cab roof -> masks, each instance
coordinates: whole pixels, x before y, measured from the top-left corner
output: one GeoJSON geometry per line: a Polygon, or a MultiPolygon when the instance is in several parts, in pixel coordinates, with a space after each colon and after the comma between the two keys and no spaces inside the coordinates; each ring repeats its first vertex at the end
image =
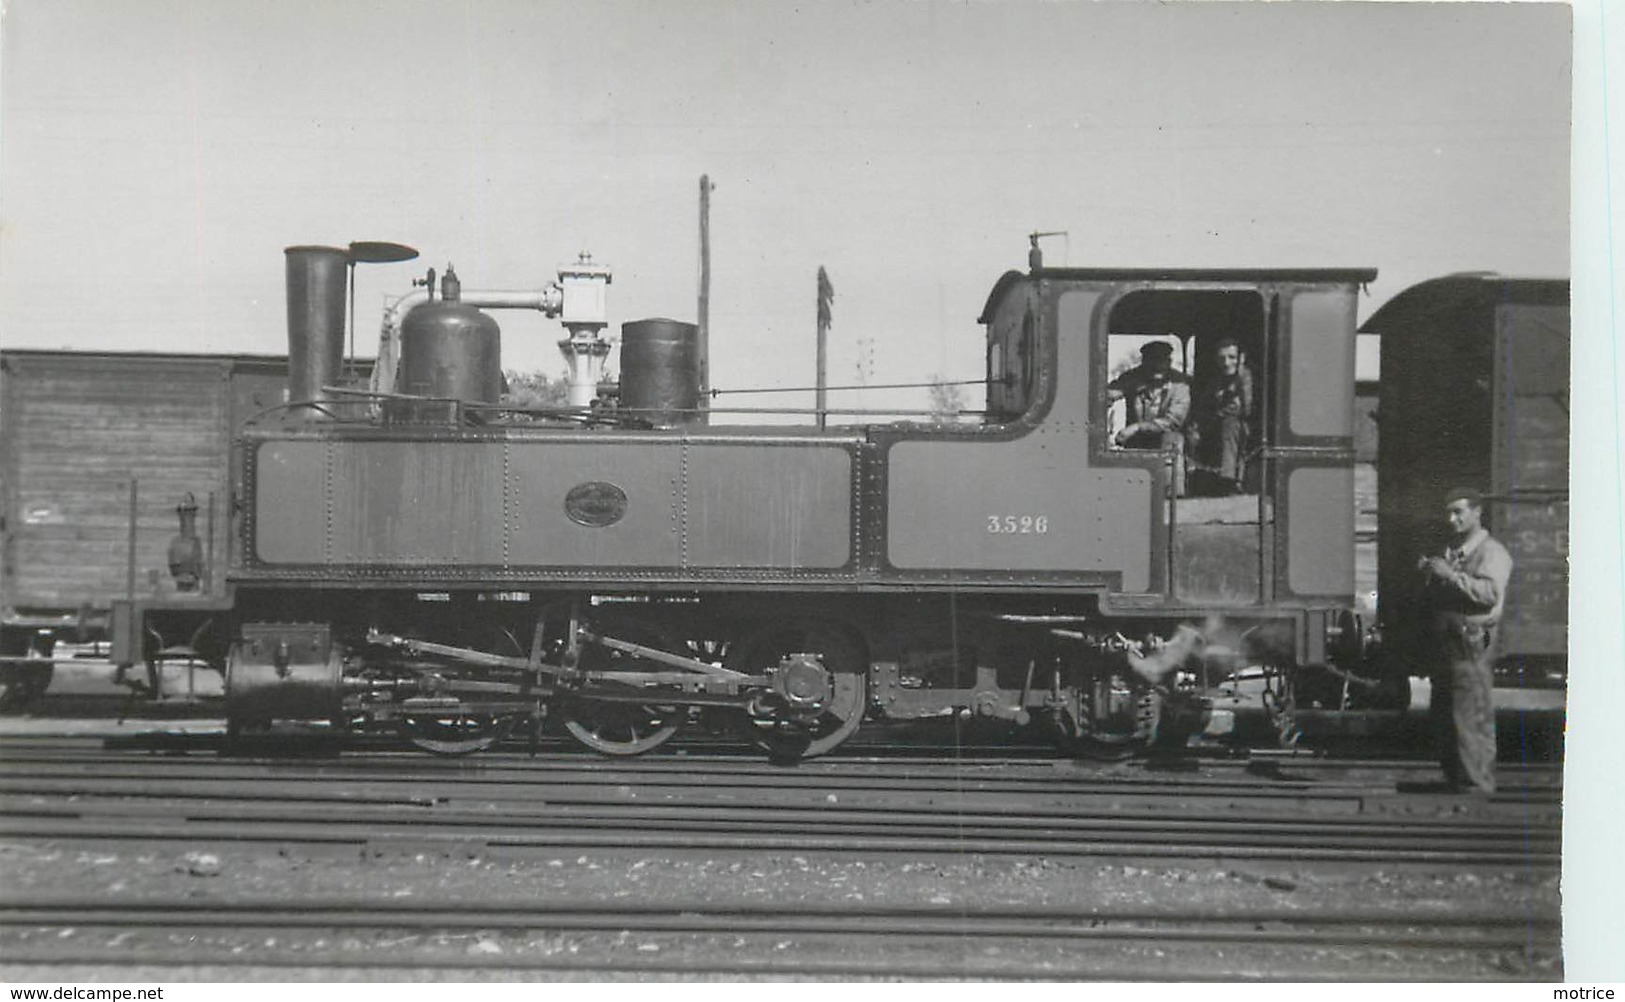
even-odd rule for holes
{"type": "Polygon", "coordinates": [[[1375,279],[1378,270],[1370,268],[1193,269],[1170,268],[1040,268],[1027,272],[1012,270],[1000,277],[991,291],[978,322],[986,324],[995,305],[1014,283],[1031,280],[1048,280],[1082,282],[1156,282],[1179,283],[1271,284],[1282,283],[1363,285],[1375,279]]]}

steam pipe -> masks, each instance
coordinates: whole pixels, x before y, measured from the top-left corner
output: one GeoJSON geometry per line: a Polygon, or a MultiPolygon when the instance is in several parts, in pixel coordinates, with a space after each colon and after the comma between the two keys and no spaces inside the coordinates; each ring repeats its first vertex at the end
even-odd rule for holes
{"type": "MultiPolygon", "coordinates": [[[[381,326],[379,348],[369,388],[375,392],[393,392],[399,360],[399,342],[402,322],[411,309],[432,299],[428,290],[418,289],[401,296],[386,307],[381,326]]],[[[485,309],[534,309],[549,317],[558,316],[563,306],[563,293],[559,285],[555,283],[537,290],[463,290],[458,300],[465,305],[485,309]]]]}

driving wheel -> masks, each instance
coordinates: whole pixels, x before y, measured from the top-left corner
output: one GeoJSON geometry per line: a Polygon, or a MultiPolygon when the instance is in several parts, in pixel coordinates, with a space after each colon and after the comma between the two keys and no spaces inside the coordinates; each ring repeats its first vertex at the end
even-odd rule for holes
{"type": "MultiPolygon", "coordinates": [[[[620,699],[598,698],[574,692],[562,698],[561,716],[568,732],[582,744],[604,754],[620,756],[640,755],[658,748],[675,735],[687,715],[687,707],[620,699]]],[[[578,667],[583,672],[603,673],[607,677],[586,683],[606,696],[631,696],[642,686],[615,684],[612,674],[620,672],[667,672],[676,670],[667,665],[589,642],[583,647],[578,667]]],[[[666,651],[677,651],[680,645],[658,624],[621,618],[596,624],[595,632],[608,637],[666,651]]]]}
{"type": "Polygon", "coordinates": [[[776,759],[806,758],[826,754],[848,739],[859,728],[868,702],[867,665],[860,643],[846,629],[835,623],[810,620],[776,622],[751,633],[729,647],[726,667],[751,674],[778,667],[790,655],[810,655],[816,657],[830,675],[829,694],[820,713],[808,720],[751,720],[753,738],[776,759]]]}
{"type": "Polygon", "coordinates": [[[436,710],[402,717],[399,724],[402,735],[418,748],[436,754],[450,756],[465,755],[485,750],[504,738],[512,731],[517,719],[513,716],[500,716],[436,710]]]}

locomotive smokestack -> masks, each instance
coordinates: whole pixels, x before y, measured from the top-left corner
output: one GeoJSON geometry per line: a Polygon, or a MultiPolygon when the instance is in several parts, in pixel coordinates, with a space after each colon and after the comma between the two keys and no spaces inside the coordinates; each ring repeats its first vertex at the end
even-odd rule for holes
{"type": "MultiPolygon", "coordinates": [[[[289,359],[289,401],[297,405],[329,399],[322,387],[336,383],[340,375],[344,350],[346,274],[349,255],[345,249],[322,246],[296,246],[285,248],[289,359]]],[[[319,406],[295,407],[292,412],[306,419],[325,419],[333,417],[329,409],[319,406]]]]}

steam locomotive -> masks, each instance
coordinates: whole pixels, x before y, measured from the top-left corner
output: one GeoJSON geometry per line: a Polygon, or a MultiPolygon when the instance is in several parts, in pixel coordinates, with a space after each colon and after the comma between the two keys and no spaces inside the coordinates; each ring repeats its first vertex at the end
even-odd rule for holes
{"type": "MultiPolygon", "coordinates": [[[[975,422],[911,419],[841,427],[713,425],[705,392],[706,350],[694,325],[655,318],[622,326],[619,396],[546,409],[503,404],[499,327],[485,309],[533,308],[563,319],[578,377],[603,355],[605,268],[582,260],[535,293],[466,293],[451,272],[389,310],[369,383],[348,379],[343,357],[346,270],[359,261],[400,259],[395,244],[287,249],[290,372],[287,399],[234,426],[228,505],[202,541],[186,513],[166,552],[174,585],[109,601],[114,660],[131,665],[184,656],[223,671],[229,732],[239,735],[289,722],[336,730],[396,729],[424,750],[457,755],[555,721],[586,746],[611,755],[645,754],[693,726],[734,730],[781,759],[829,753],[869,720],[980,719],[1036,728],[1069,747],[1124,749],[1234,735],[1258,723],[1288,743],[1310,722],[1398,712],[1408,703],[1407,605],[1386,600],[1383,645],[1354,608],[1355,295],[1376,273],[1359,269],[1182,270],[1046,268],[1039,257],[996,281],[979,319],[986,329],[986,407],[975,422]],[[1107,383],[1125,359],[1155,340],[1169,345],[1181,377],[1200,387],[1218,375],[1220,345],[1238,345],[1257,394],[1239,492],[1198,496],[1187,484],[1184,449],[1117,447],[1107,383]]],[[[1566,438],[1566,423],[1544,407],[1532,426],[1521,403],[1550,398],[1567,344],[1566,285],[1463,276],[1409,290],[1367,324],[1405,348],[1385,350],[1381,530],[1384,566],[1400,567],[1427,539],[1430,473],[1488,484],[1519,511],[1533,534],[1519,565],[1566,542],[1566,477],[1529,465],[1531,435],[1566,438]],[[1409,407],[1462,396],[1461,371],[1428,360],[1442,326],[1492,378],[1472,447],[1435,452],[1419,439],[1388,448],[1409,407]],[[1412,375],[1389,379],[1394,358],[1412,375]]],[[[1509,598],[1510,662],[1560,670],[1563,647],[1561,563],[1509,598]]]]}

